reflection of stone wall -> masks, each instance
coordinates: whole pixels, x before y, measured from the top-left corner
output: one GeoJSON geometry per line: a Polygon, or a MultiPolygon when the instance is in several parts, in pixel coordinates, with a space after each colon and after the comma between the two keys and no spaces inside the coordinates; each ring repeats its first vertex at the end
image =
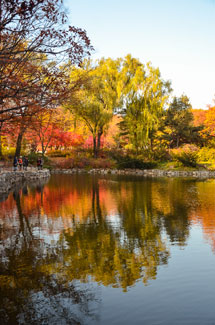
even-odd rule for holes
{"type": "Polygon", "coordinates": [[[21,182],[26,181],[36,180],[45,178],[50,176],[50,171],[46,169],[42,170],[38,170],[34,169],[36,170],[20,171],[15,171],[17,172],[11,171],[4,171],[0,173],[0,194],[2,194],[6,193],[11,190],[14,185],[21,182]]]}
{"type": "Polygon", "coordinates": [[[84,173],[95,174],[99,174],[106,175],[104,174],[126,175],[133,175],[149,177],[185,177],[206,178],[215,178],[215,171],[200,170],[190,171],[167,170],[151,169],[146,170],[134,169],[126,169],[122,170],[112,169],[92,169],[87,171],[83,169],[55,169],[51,171],[51,173],[56,174],[64,173],[65,174],[84,173]]]}

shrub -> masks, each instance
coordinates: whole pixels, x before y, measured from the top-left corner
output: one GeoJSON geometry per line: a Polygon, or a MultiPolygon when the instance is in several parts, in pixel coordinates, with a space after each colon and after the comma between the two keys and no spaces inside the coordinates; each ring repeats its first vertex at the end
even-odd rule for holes
{"type": "Polygon", "coordinates": [[[153,151],[152,150],[152,154],[153,160],[158,161],[166,161],[170,159],[170,156],[167,149],[163,148],[159,148],[161,149],[157,149],[153,151]]]}
{"type": "Polygon", "coordinates": [[[98,159],[83,157],[77,157],[73,158],[56,158],[52,159],[52,164],[56,166],[58,168],[66,169],[75,168],[83,168],[87,169],[94,168],[103,168],[101,169],[107,168],[111,168],[115,167],[114,162],[113,160],[107,159],[98,158],[98,159]]]}
{"type": "Polygon", "coordinates": [[[182,163],[183,166],[188,167],[195,167],[197,166],[197,162],[198,158],[197,153],[196,151],[184,150],[179,150],[176,152],[172,152],[172,158],[177,161],[181,163],[182,163]]]}
{"type": "Polygon", "coordinates": [[[3,156],[6,158],[12,159],[14,157],[16,148],[14,147],[9,148],[3,147],[2,150],[3,156]]]}
{"type": "Polygon", "coordinates": [[[99,168],[103,169],[107,168],[111,168],[115,167],[115,163],[114,161],[110,159],[105,159],[100,158],[96,159],[92,159],[91,162],[91,167],[94,168],[99,168]]]}
{"type": "MultiPolygon", "coordinates": [[[[35,165],[37,161],[38,157],[41,157],[41,154],[37,153],[29,153],[31,154],[27,155],[29,160],[29,164],[35,165]]],[[[45,156],[43,157],[44,165],[45,168],[49,166],[49,161],[48,157],[45,156]]]]}
{"type": "Polygon", "coordinates": [[[49,151],[47,154],[47,156],[52,157],[67,157],[71,155],[71,151],[65,150],[51,150],[53,151],[49,151]]]}
{"type": "Polygon", "coordinates": [[[213,163],[215,160],[215,148],[212,148],[205,147],[201,148],[198,152],[197,157],[198,155],[198,161],[201,162],[209,162],[213,163]]]}
{"type": "Polygon", "coordinates": [[[152,161],[144,161],[141,159],[129,157],[130,156],[126,156],[122,158],[117,160],[117,168],[120,169],[127,169],[125,168],[132,169],[151,169],[156,167],[157,165],[157,163],[152,161]]]}

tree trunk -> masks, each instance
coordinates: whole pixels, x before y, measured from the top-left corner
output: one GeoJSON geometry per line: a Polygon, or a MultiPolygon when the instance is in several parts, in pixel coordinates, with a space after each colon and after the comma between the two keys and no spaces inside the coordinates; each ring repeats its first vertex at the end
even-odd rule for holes
{"type": "Polygon", "coordinates": [[[179,137],[177,135],[177,142],[176,146],[178,149],[179,145],[179,137]]]}
{"type": "Polygon", "coordinates": [[[151,151],[153,151],[153,147],[154,143],[152,136],[150,139],[150,143],[151,151]]]}
{"type": "Polygon", "coordinates": [[[2,130],[3,122],[1,122],[0,125],[0,157],[4,156],[2,154],[2,130]]]}
{"type": "Polygon", "coordinates": [[[96,139],[97,139],[96,135],[93,135],[93,152],[94,158],[97,158],[97,144],[96,139]]]}
{"type": "Polygon", "coordinates": [[[135,154],[137,157],[138,153],[138,146],[137,133],[138,132],[134,131],[134,142],[135,154]]]}
{"type": "Polygon", "coordinates": [[[21,129],[18,135],[16,146],[15,157],[19,157],[21,152],[22,141],[24,132],[25,131],[21,129]]]}
{"type": "Polygon", "coordinates": [[[100,131],[97,136],[97,156],[100,150],[101,144],[101,137],[103,133],[103,132],[100,131]]]}
{"type": "Polygon", "coordinates": [[[41,144],[42,148],[42,156],[43,158],[46,150],[46,149],[44,145],[44,144],[43,140],[41,144]]]}
{"type": "Polygon", "coordinates": [[[2,156],[2,143],[1,132],[0,135],[0,159],[2,156]]]}

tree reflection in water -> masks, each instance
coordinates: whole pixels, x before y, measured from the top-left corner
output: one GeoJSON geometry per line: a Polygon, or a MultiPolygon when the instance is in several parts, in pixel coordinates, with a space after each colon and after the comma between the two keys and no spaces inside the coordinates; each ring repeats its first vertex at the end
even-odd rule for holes
{"type": "MultiPolygon", "coordinates": [[[[59,266],[63,260],[63,250],[62,241],[58,242],[53,246],[46,243],[34,234],[37,225],[31,223],[31,218],[23,213],[20,197],[20,190],[14,190],[13,195],[17,208],[19,224],[16,230],[16,233],[1,242],[0,277],[0,324],[50,324],[83,324],[88,318],[95,319],[97,315],[92,312],[92,306],[100,302],[98,289],[86,284],[82,285],[69,276],[62,276],[59,271],[59,266]]],[[[43,187],[41,187],[41,203],[42,201],[42,193],[43,187]]],[[[37,186],[37,192],[40,187],[37,186]]],[[[26,196],[26,187],[24,191],[26,196]]],[[[3,229],[4,233],[7,229],[3,229]]]]}
{"type": "Polygon", "coordinates": [[[189,233],[190,221],[189,216],[196,207],[197,197],[196,182],[139,179],[121,178],[115,178],[80,175],[70,177],[61,175],[52,178],[48,185],[40,183],[20,189],[16,189],[2,205],[2,209],[0,213],[1,226],[0,293],[0,312],[1,324],[29,323],[34,324],[42,323],[71,324],[85,324],[90,318],[95,320],[99,317],[98,312],[101,301],[99,287],[92,283],[96,282],[103,285],[121,288],[125,291],[140,279],[146,284],[151,280],[156,278],[158,266],[168,263],[170,253],[166,237],[170,242],[185,246],[189,233]]]}
{"type": "Polygon", "coordinates": [[[144,283],[147,284],[148,280],[156,278],[157,269],[158,265],[167,263],[169,253],[164,242],[161,237],[161,223],[158,218],[153,218],[151,211],[144,205],[142,209],[134,202],[128,201],[128,205],[122,202],[119,209],[122,222],[120,229],[115,229],[102,212],[100,205],[98,179],[94,178],[92,184],[92,212],[87,224],[74,224],[72,233],[65,231],[61,237],[61,241],[66,241],[67,247],[64,251],[64,261],[70,267],[63,270],[70,273],[74,279],[86,280],[89,275],[96,281],[106,285],[111,285],[115,287],[121,287],[126,291],[128,287],[135,284],[136,280],[142,278],[144,283]],[[139,207],[137,212],[135,206],[139,207]],[[71,268],[73,264],[76,268],[71,268]]]}

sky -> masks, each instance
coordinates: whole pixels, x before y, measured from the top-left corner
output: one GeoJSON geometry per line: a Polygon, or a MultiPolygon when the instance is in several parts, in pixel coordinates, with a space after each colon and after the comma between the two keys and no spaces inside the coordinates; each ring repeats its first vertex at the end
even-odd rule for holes
{"type": "Polygon", "coordinates": [[[189,97],[193,108],[201,108],[206,109],[208,105],[214,105],[215,95],[215,0],[104,0],[65,0],[64,2],[68,13],[70,24],[86,30],[87,34],[90,39],[95,50],[91,57],[97,59],[103,57],[110,57],[112,58],[123,57],[130,53],[133,57],[138,58],[144,63],[150,61],[154,67],[159,67],[163,79],[172,81],[173,95],[178,96],[185,94],[189,97]]]}

